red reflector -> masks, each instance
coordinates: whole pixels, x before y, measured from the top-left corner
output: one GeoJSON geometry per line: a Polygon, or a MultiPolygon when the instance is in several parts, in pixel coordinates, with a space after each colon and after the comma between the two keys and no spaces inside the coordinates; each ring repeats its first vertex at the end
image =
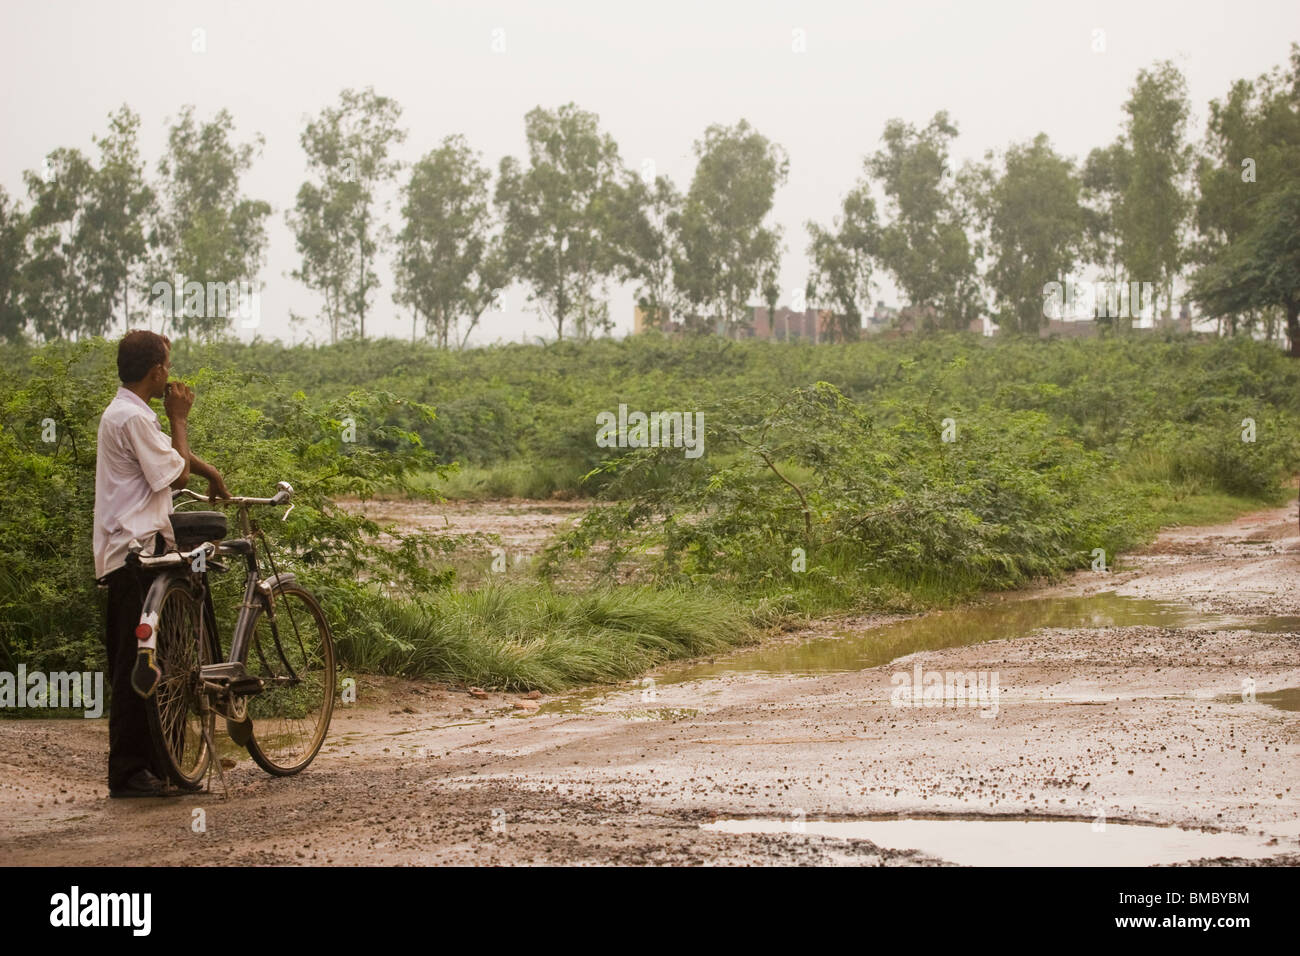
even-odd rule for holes
{"type": "Polygon", "coordinates": [[[135,630],[135,634],[138,639],[142,641],[147,640],[152,634],[152,627],[147,623],[140,623],[135,630]]]}

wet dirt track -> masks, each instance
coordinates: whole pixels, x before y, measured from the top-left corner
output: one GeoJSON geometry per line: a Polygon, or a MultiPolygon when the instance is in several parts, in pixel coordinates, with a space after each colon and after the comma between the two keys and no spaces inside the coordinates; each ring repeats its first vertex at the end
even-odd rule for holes
{"type": "MultiPolygon", "coordinates": [[[[1145,625],[1046,627],[1025,636],[911,654],[881,667],[800,674],[730,672],[725,662],[694,680],[684,668],[663,668],[652,688],[634,684],[564,701],[543,701],[540,711],[512,709],[519,695],[469,696],[464,690],[391,679],[361,678],[358,706],[336,709],[330,737],[313,766],[299,778],[272,779],[245,758],[227,773],[230,800],[212,777],[213,792],[164,800],[109,801],[103,781],[108,733],[105,720],[9,720],[0,722],[0,862],[16,864],[433,864],[437,863],[734,864],[754,863],[941,864],[938,855],[801,831],[799,821],[848,820],[877,815],[1043,818],[1169,824],[1247,834],[1268,847],[1252,858],[1271,863],[1300,863],[1300,712],[1267,704],[1271,692],[1300,686],[1300,629],[1286,620],[1300,615],[1300,548],[1294,504],[1214,528],[1172,530],[1118,573],[1083,573],[1048,591],[1003,596],[1006,601],[1100,594],[1179,602],[1195,612],[1185,626],[1145,625]],[[995,717],[977,707],[892,707],[893,677],[923,671],[985,671],[1000,678],[995,717]],[[791,823],[769,834],[701,831],[704,822],[752,815],[791,823]],[[1232,616],[1281,618],[1272,631],[1246,629],[1232,616]],[[1246,678],[1255,681],[1257,702],[1240,700],[1246,678]]],[[[828,622],[823,632],[853,636],[880,621],[828,622]]]]}

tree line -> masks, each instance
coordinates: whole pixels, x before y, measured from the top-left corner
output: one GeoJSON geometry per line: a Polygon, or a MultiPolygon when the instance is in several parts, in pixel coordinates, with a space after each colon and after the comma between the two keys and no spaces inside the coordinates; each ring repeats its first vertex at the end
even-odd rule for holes
{"type": "MultiPolygon", "coordinates": [[[[745,121],[711,125],[694,144],[695,171],[684,191],[647,161],[632,169],[595,114],[570,104],[525,115],[527,156],[503,158],[494,173],[462,135],[450,135],[411,165],[394,155],[405,139],[400,104],[369,89],[342,91],[338,101],[307,121],[300,136],[308,173],[286,215],[300,257],[292,275],[317,294],[330,339],[363,337],[381,287],[375,264],[389,254],[395,280],[390,298],[412,316],[412,337],[460,348],[507,288],[518,283],[559,339],[594,337],[610,331],[609,284],[631,283],[648,324],[740,334],[752,322],[751,300],[821,309],[833,315],[830,339],[858,338],[881,275],[892,277],[919,329],[961,329],[985,315],[1006,332],[1036,334],[1044,322],[1045,284],[1088,269],[1111,283],[1147,282],[1158,291],[1158,314],[1172,315],[1177,284],[1229,334],[1261,331],[1270,339],[1284,332],[1300,356],[1300,44],[1292,44],[1289,62],[1251,80],[1240,79],[1210,104],[1204,137],[1192,142],[1186,79],[1170,61],[1138,71],[1115,140],[1078,160],[1058,153],[1044,133],[955,168],[950,155],[959,127],[943,110],[922,126],[892,119],[829,223],[806,222],[807,282],[792,290],[777,282],[786,239],[769,215],[790,168],[787,152],[745,121]],[[385,222],[383,196],[393,186],[401,195],[398,229],[385,222]]],[[[264,259],[270,203],[244,195],[240,181],[261,152],[263,137],[240,141],[228,110],[204,120],[187,106],[169,123],[167,149],[150,174],[138,148],[140,117],[124,105],[93,140],[97,156],[59,147],[25,175],[26,204],[0,191],[0,337],[11,340],[91,337],[158,317],[160,283],[255,283],[264,259]]],[[[231,314],[183,295],[160,318],[169,334],[213,339],[231,327],[231,314]]]]}

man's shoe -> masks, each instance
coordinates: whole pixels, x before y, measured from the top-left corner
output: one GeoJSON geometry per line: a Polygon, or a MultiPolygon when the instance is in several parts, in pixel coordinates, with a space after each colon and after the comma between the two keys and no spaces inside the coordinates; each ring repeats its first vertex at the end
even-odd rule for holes
{"type": "Polygon", "coordinates": [[[167,795],[164,783],[148,769],[141,769],[134,774],[121,786],[110,790],[109,798],[130,798],[161,797],[167,795]]]}
{"type": "Polygon", "coordinates": [[[178,794],[199,792],[204,789],[204,785],[202,781],[189,783],[185,782],[173,782],[166,785],[168,791],[174,791],[178,794]]]}

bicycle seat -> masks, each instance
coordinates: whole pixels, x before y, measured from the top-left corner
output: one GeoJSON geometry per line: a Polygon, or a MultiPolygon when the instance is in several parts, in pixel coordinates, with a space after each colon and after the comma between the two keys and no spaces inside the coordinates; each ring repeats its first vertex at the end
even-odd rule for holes
{"type": "Polygon", "coordinates": [[[205,542],[214,542],[223,540],[227,533],[227,518],[224,513],[215,511],[189,511],[172,513],[171,521],[178,548],[182,550],[189,550],[205,542]]]}

